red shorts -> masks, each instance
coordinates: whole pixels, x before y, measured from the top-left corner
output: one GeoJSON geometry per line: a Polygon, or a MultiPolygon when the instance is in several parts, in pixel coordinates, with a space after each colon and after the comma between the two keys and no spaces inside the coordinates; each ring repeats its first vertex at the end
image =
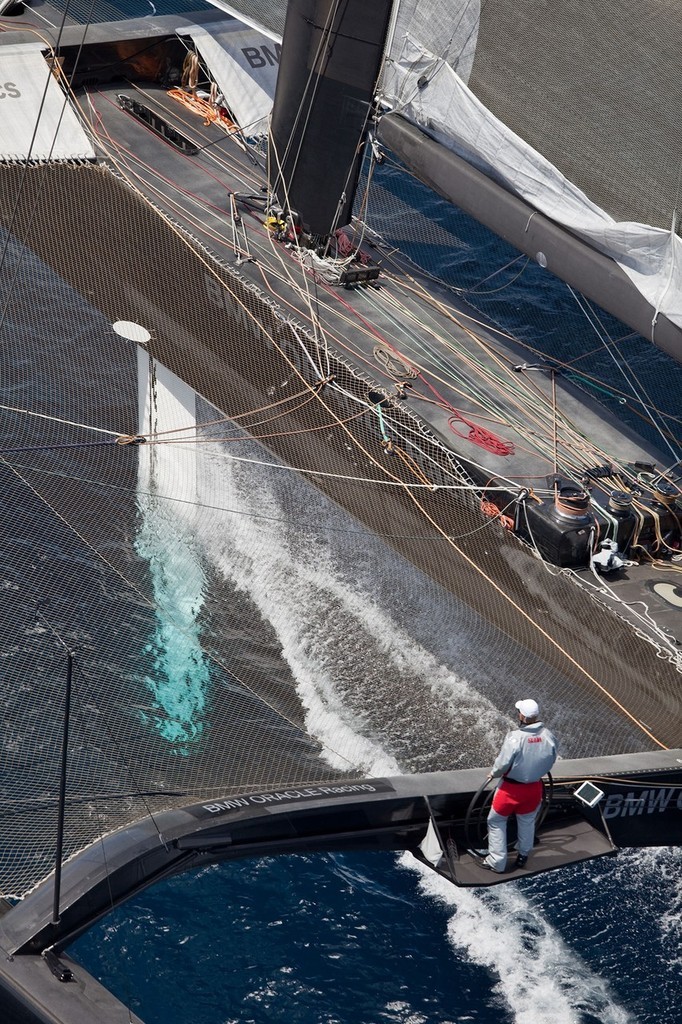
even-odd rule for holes
{"type": "Polygon", "coordinates": [[[543,791],[543,785],[541,780],[531,783],[518,783],[504,778],[493,796],[492,807],[497,813],[505,817],[514,814],[523,814],[530,813],[536,810],[542,799],[543,791]]]}

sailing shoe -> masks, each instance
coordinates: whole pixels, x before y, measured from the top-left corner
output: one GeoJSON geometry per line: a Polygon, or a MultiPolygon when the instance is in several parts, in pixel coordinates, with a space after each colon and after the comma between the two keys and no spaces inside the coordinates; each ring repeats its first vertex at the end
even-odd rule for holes
{"type": "Polygon", "coordinates": [[[515,864],[515,868],[524,868],[526,865],[528,859],[528,855],[524,855],[518,854],[515,864]]]}

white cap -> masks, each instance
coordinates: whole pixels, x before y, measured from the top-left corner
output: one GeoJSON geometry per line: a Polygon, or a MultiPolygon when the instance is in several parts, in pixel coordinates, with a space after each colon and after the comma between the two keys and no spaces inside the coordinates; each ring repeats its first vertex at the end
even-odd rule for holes
{"type": "Polygon", "coordinates": [[[534,718],[539,716],[540,711],[539,706],[535,700],[531,699],[523,699],[516,702],[515,706],[516,708],[524,718],[534,718]]]}

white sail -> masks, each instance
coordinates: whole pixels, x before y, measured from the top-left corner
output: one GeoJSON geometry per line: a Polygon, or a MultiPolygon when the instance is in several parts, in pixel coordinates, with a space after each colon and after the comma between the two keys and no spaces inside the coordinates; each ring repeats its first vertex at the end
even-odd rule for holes
{"type": "MultiPolygon", "coordinates": [[[[588,242],[593,247],[614,259],[658,313],[662,313],[682,327],[682,241],[674,231],[675,211],[670,207],[668,220],[658,226],[633,220],[617,219],[537,149],[506,124],[465,82],[472,71],[472,46],[479,34],[471,11],[477,4],[464,4],[465,19],[455,18],[452,24],[460,29],[441,54],[435,53],[405,29],[415,30],[415,23],[402,14],[397,25],[382,80],[382,99],[393,109],[540,212],[588,242]]],[[[545,97],[539,98],[537,115],[540,119],[545,97]]],[[[512,94],[517,84],[511,79],[506,86],[512,94]]],[[[603,169],[615,176],[622,168],[603,169]]],[[[607,192],[595,184],[595,191],[607,192]]]]}
{"type": "Polygon", "coordinates": [[[278,43],[262,32],[245,26],[236,21],[228,22],[223,21],[202,26],[191,24],[177,33],[191,37],[224,97],[229,98],[229,106],[239,125],[250,135],[264,134],[267,130],[267,123],[272,107],[275,89],[279,56],[278,43]]]}
{"type": "MultiPolygon", "coordinates": [[[[379,88],[384,107],[403,116],[537,211],[616,262],[652,309],[633,325],[655,340],[659,313],[682,328],[681,240],[676,232],[681,146],[676,58],[682,44],[680,19],[671,18],[667,0],[648,0],[643,4],[612,0],[590,10],[572,0],[548,11],[546,3],[499,0],[482,6],[479,0],[398,0],[387,42],[385,67],[379,88]]],[[[276,38],[283,32],[285,5],[281,0],[266,6],[255,0],[239,0],[229,5],[215,2],[276,38]]],[[[627,310],[615,310],[605,294],[591,296],[627,321],[627,310]]],[[[553,262],[550,269],[562,277],[562,268],[553,262]]]]}
{"type": "Polygon", "coordinates": [[[81,159],[94,160],[94,151],[67,98],[60,89],[56,79],[43,56],[43,46],[39,42],[3,47],[2,67],[0,71],[0,162],[81,159]]]}

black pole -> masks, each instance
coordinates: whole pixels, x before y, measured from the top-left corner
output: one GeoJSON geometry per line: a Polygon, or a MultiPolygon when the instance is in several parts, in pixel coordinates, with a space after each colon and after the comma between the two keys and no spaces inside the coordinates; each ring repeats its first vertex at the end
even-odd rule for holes
{"type": "Polygon", "coordinates": [[[67,649],[67,669],[64,705],[62,747],[58,812],[54,892],[52,924],[57,925],[60,919],[59,907],[60,903],[60,897],[65,809],[67,764],[72,675],[73,663],[73,653],[67,649]]]}

